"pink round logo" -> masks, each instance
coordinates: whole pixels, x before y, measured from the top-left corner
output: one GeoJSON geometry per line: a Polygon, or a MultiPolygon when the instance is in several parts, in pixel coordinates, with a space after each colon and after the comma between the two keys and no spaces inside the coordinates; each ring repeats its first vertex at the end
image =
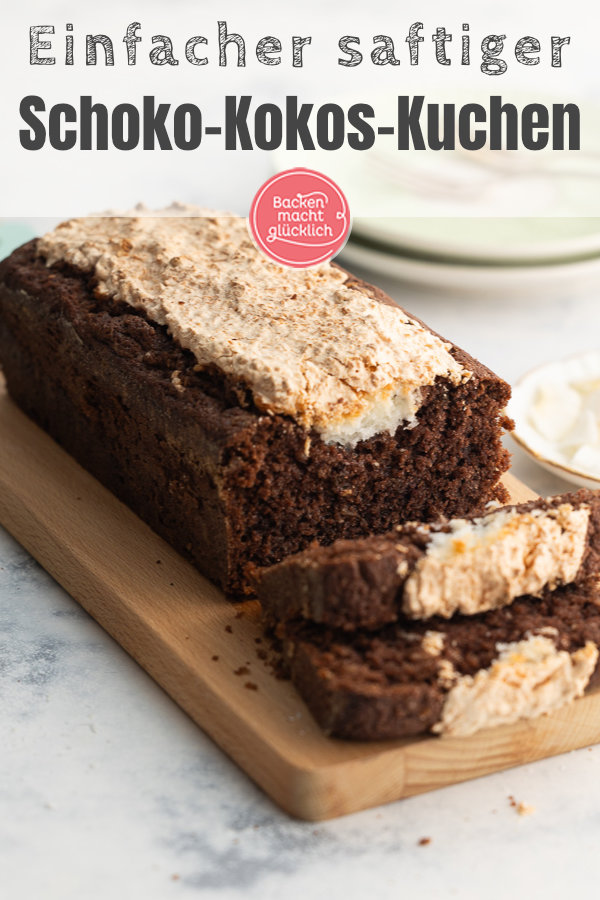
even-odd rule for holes
{"type": "Polygon", "coordinates": [[[346,241],[350,230],[350,216],[347,200],[340,188],[324,174],[304,168],[294,168],[273,176],[258,191],[251,206],[249,222],[253,238],[260,249],[278,263],[295,268],[306,268],[330,259],[342,248],[346,241]]]}

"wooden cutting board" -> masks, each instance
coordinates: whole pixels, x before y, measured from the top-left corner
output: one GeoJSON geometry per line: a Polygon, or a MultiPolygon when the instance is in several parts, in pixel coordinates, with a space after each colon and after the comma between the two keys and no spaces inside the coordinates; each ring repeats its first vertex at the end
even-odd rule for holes
{"type": "MultiPolygon", "coordinates": [[[[290,683],[278,680],[258,654],[265,648],[258,619],[258,604],[252,601],[236,607],[113,496],[13,405],[0,382],[0,522],[159,684],[275,801],[292,814],[312,821],[334,817],[479,776],[600,741],[600,692],[592,693],[552,716],[483,732],[468,738],[423,738],[366,744],[324,738],[290,683]]],[[[510,476],[505,479],[515,501],[531,499],[535,494],[510,476]]]]}

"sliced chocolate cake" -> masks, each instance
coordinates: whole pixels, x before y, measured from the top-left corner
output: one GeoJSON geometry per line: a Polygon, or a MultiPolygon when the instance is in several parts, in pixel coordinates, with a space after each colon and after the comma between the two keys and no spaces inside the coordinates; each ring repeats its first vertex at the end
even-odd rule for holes
{"type": "Polygon", "coordinates": [[[272,621],[301,618],[348,630],[379,627],[400,618],[427,619],[435,614],[447,618],[455,613],[472,614],[504,606],[523,594],[538,595],[544,590],[579,581],[600,570],[600,491],[581,491],[490,511],[484,516],[425,524],[401,524],[389,533],[353,540],[340,540],[326,547],[314,546],[263,572],[258,591],[266,618],[272,621]]]}
{"type": "Polygon", "coordinates": [[[377,632],[345,632],[303,621],[281,623],[277,629],[293,681],[321,727],[331,736],[368,741],[404,737],[428,731],[444,735],[466,736],[481,729],[551,712],[574,700],[597,682],[600,639],[600,613],[597,578],[585,582],[544,592],[541,598],[524,597],[503,608],[473,616],[456,616],[450,620],[435,617],[423,623],[405,621],[389,625],[377,632]]]}

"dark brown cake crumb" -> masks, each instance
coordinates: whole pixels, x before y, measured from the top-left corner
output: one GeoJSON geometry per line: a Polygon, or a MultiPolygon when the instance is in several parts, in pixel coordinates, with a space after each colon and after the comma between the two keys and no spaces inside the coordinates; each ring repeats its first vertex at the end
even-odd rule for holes
{"type": "Polygon", "coordinates": [[[421,846],[425,846],[430,844],[432,840],[430,837],[421,837],[418,841],[418,845],[421,846]]]}
{"type": "Polygon", "coordinates": [[[233,632],[232,626],[228,624],[229,625],[226,625],[224,629],[226,633],[232,634],[233,632]]]}
{"type": "Polygon", "coordinates": [[[288,667],[283,656],[283,649],[281,641],[270,627],[266,632],[267,648],[255,648],[255,652],[257,657],[277,680],[289,680],[290,676],[288,667]]]}
{"type": "Polygon", "coordinates": [[[246,689],[254,691],[258,691],[258,687],[255,683],[251,682],[247,682],[243,685],[246,689]]]}
{"type": "Polygon", "coordinates": [[[214,655],[211,657],[212,661],[218,661],[219,659],[219,655],[214,655]]]}
{"type": "Polygon", "coordinates": [[[240,666],[237,670],[234,670],[234,675],[238,676],[242,676],[250,674],[250,670],[248,666],[242,665],[244,666],[240,666]]]}

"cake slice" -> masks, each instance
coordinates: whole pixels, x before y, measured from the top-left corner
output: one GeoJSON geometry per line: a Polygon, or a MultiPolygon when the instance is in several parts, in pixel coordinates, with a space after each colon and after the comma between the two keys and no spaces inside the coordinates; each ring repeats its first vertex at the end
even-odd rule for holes
{"type": "Polygon", "coordinates": [[[253,592],[255,572],[316,541],[322,544],[388,530],[400,521],[472,514],[490,501],[508,499],[499,479],[509,462],[501,443],[509,387],[492,372],[395,305],[387,296],[330,263],[304,271],[276,266],[254,247],[243,219],[217,214],[176,217],[156,214],[72,220],[16,251],[0,265],[0,359],[11,397],[92,473],[231,596],[253,592]]]}
{"type": "Polygon", "coordinates": [[[282,623],[276,628],[293,681],[320,726],[329,736],[366,741],[405,737],[429,731],[441,735],[467,736],[483,728],[509,723],[551,712],[572,701],[598,682],[598,648],[600,644],[600,611],[596,578],[582,583],[544,592],[541,598],[521,597],[510,606],[478,615],[389,625],[377,632],[344,632],[302,621],[282,623]]]}
{"type": "Polygon", "coordinates": [[[327,547],[314,546],[264,571],[258,591],[267,620],[275,622],[300,617],[341,629],[375,628],[403,617],[425,620],[435,615],[447,618],[456,613],[470,615],[510,604],[517,596],[541,594],[544,590],[582,580],[600,570],[600,491],[581,491],[490,511],[484,516],[426,524],[402,524],[387,534],[355,540],[340,540],[327,547]]]}

